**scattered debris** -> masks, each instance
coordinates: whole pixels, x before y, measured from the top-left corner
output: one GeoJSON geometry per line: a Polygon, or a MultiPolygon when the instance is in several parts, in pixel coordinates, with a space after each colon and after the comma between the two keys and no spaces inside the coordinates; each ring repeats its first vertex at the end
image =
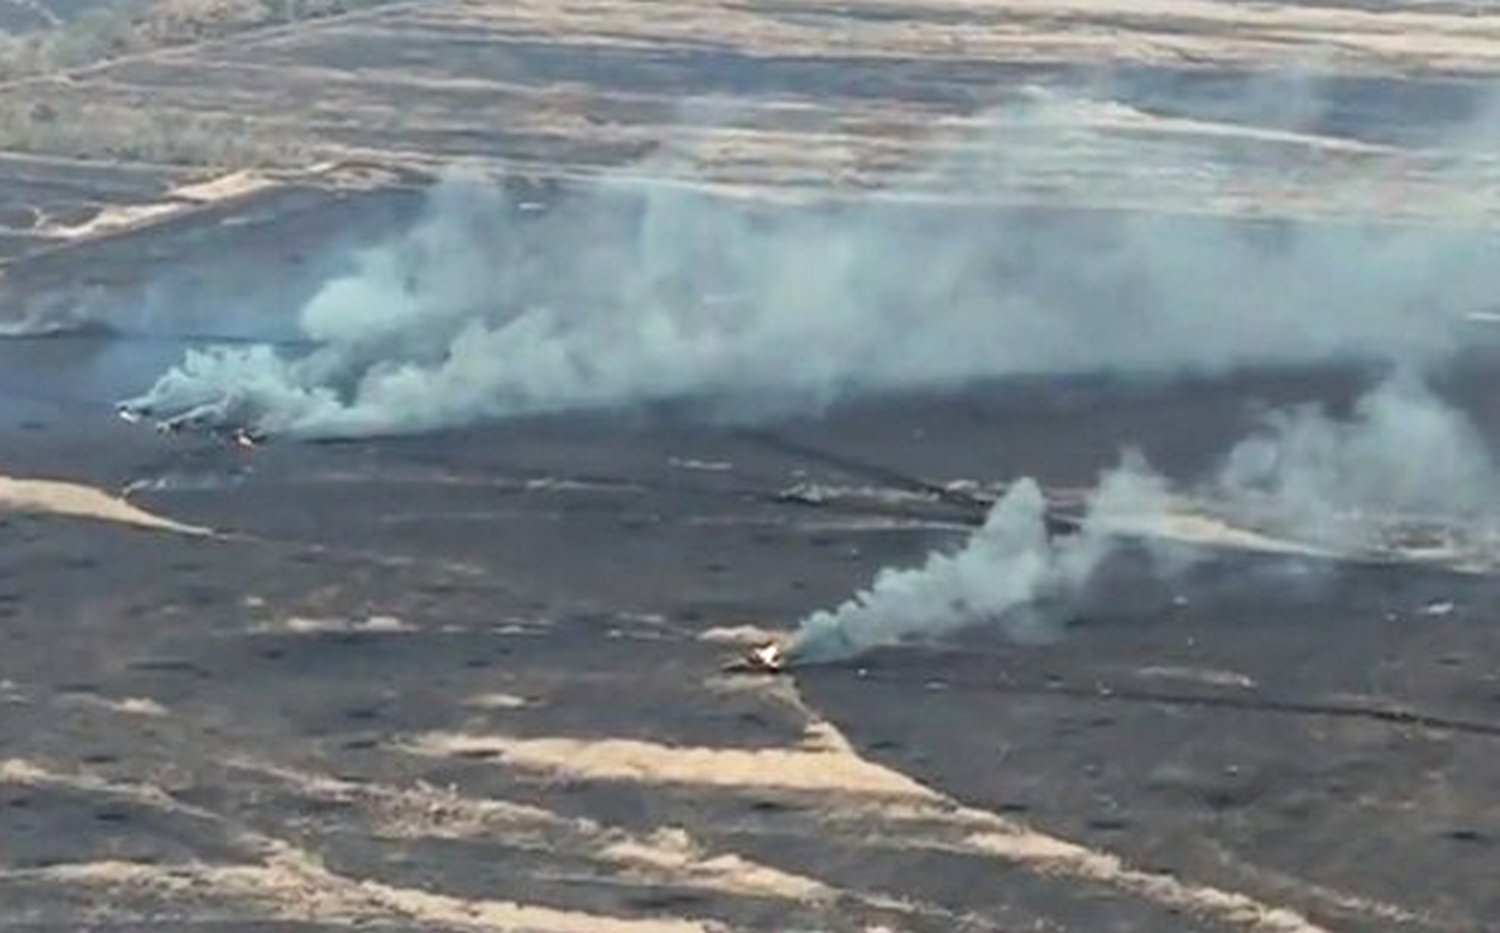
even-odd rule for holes
{"type": "MultiPolygon", "coordinates": [[[[226,403],[222,402],[195,407],[175,416],[158,419],[153,426],[161,434],[200,433],[243,449],[254,449],[269,440],[266,432],[244,424],[231,422],[224,413],[226,403]]],[[[130,402],[116,404],[116,413],[124,421],[135,424],[156,416],[152,406],[130,402]]]]}

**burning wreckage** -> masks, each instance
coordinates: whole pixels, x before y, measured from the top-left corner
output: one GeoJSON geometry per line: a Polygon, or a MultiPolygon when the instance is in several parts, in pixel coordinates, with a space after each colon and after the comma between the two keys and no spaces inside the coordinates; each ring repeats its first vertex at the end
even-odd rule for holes
{"type": "MultiPolygon", "coordinates": [[[[226,395],[217,399],[202,401],[188,406],[176,405],[169,407],[154,404],[145,397],[122,401],[116,404],[116,413],[121,419],[133,424],[154,420],[156,431],[166,434],[200,434],[239,448],[252,449],[266,442],[269,434],[250,423],[250,406],[236,402],[234,397],[226,395]]],[[[771,640],[763,643],[726,662],[723,666],[725,672],[770,675],[787,674],[792,658],[787,646],[780,640],[771,640]]]]}
{"type": "Polygon", "coordinates": [[[140,400],[129,400],[116,404],[116,411],[119,417],[130,423],[140,423],[154,418],[157,432],[167,434],[200,434],[236,447],[251,449],[263,444],[268,438],[267,433],[250,423],[248,418],[240,418],[240,406],[235,406],[230,398],[226,397],[217,401],[204,403],[168,413],[140,400]]]}
{"type": "Polygon", "coordinates": [[[788,656],[781,641],[770,641],[748,650],[742,654],[726,662],[722,668],[726,673],[747,673],[773,675],[785,674],[788,669],[788,656]]]}
{"type": "Polygon", "coordinates": [[[329,371],[315,344],[299,341],[274,340],[244,344],[205,338],[203,345],[190,348],[181,362],[161,375],[144,393],[116,402],[116,414],[128,423],[152,422],[160,433],[198,435],[247,449],[264,443],[271,435],[284,433],[290,419],[277,411],[286,398],[275,389],[298,381],[291,371],[295,366],[308,366],[307,379],[320,384],[329,371]]]}

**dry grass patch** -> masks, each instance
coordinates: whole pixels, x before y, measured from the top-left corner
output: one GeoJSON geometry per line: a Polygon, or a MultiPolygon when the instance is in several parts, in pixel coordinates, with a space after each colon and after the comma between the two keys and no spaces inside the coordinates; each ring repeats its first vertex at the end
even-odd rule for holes
{"type": "Polygon", "coordinates": [[[120,103],[71,101],[64,98],[36,99],[27,97],[0,100],[0,150],[88,159],[118,160],[219,169],[305,165],[320,158],[321,150],[311,141],[287,129],[263,124],[240,117],[133,106],[120,103]]]}
{"type": "Polygon", "coordinates": [[[299,22],[383,5],[393,0],[151,0],[109,9],[94,9],[49,28],[18,35],[0,35],[0,82],[61,73],[123,56],[184,44],[227,37],[246,30],[299,22]]]}

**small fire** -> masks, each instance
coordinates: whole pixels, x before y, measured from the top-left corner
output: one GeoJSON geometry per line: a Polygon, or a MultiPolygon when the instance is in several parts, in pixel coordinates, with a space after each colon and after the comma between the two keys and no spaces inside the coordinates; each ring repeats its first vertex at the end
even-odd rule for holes
{"type": "Polygon", "coordinates": [[[772,641],[744,651],[726,662],[722,669],[729,672],[776,675],[785,672],[788,662],[787,652],[782,643],[772,641]]]}
{"type": "Polygon", "coordinates": [[[784,655],[781,645],[775,642],[770,642],[751,652],[751,657],[754,664],[769,672],[778,672],[783,668],[785,661],[784,655]]]}

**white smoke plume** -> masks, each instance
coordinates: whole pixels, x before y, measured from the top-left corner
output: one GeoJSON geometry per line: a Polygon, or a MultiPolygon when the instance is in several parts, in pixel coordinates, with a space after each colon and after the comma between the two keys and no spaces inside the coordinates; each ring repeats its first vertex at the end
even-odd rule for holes
{"type": "MultiPolygon", "coordinates": [[[[1016,639],[1045,634],[1078,607],[1101,564],[1127,539],[1150,546],[1159,574],[1185,570],[1193,554],[1171,546],[1176,534],[1172,519],[1206,508],[1226,514],[1234,526],[1244,525],[1316,547],[1326,557],[1362,555],[1374,550],[1401,551],[1403,534],[1441,535],[1446,546],[1491,547],[1500,521],[1500,472],[1478,431],[1462,411],[1445,402],[1416,379],[1401,374],[1358,398],[1348,419],[1337,419],[1318,404],[1270,411],[1259,428],[1235,446],[1193,499],[1178,495],[1134,453],[1105,475],[1091,496],[1078,534],[1049,539],[1045,521],[1046,503],[1037,484],[1028,478],[1015,482],[960,551],[932,553],[921,567],[881,570],[870,587],[834,609],[817,611],[804,619],[782,650],[790,664],[820,663],[852,658],[874,647],[934,637],[968,626],[998,622],[1016,639]]],[[[1232,534],[1219,539],[1222,546],[1252,546],[1232,534]]],[[[1215,543],[1212,534],[1193,539],[1195,546],[1215,543]]]]}
{"type": "MultiPolygon", "coordinates": [[[[1128,129],[1141,115],[1117,105],[1044,97],[996,112],[957,155],[877,196],[840,206],[759,208],[686,184],[609,178],[540,215],[517,209],[497,185],[461,177],[437,186],[426,214],[411,230],[355,255],[351,271],[327,281],[299,311],[300,329],[318,349],[226,348],[192,353],[132,404],[154,413],[250,424],[270,432],[317,436],[419,431],[505,416],[685,399],[706,401],[750,414],[819,406],[851,393],[949,385],[1011,374],[1219,372],[1243,364],[1308,362],[1338,357],[1431,357],[1454,347],[1453,321],[1500,291],[1493,234],[1355,219],[1302,226],[1147,213],[963,210],[965,202],[1026,202],[1042,184],[1086,204],[1101,167],[1129,174],[1122,186],[1149,203],[1154,178],[1188,179],[1211,202],[1248,170],[1243,152],[1219,160],[1200,142],[1174,149],[1172,132],[1141,140],[1128,129]],[[949,209],[917,209],[900,197],[913,191],[946,199],[949,209]]],[[[1374,182],[1348,167],[1324,187],[1329,204],[1366,200],[1374,182]]],[[[1274,172],[1293,172],[1301,138],[1275,136],[1250,147],[1275,150],[1274,172]]]]}
{"type": "Polygon", "coordinates": [[[1167,513],[1170,504],[1166,485],[1137,454],[1127,454],[1120,466],[1104,475],[1089,500],[1080,532],[1057,538],[1048,537],[1046,518],[1047,504],[1037,483],[1028,477],[1016,481],[991,509],[984,523],[957,553],[933,552],[921,567],[882,570],[869,587],[835,609],[816,612],[805,619],[783,648],[789,662],[798,664],[827,662],[852,657],[872,648],[918,638],[927,638],[986,621],[997,622],[1018,638],[1043,636],[1076,606],[1098,569],[1127,536],[1150,531],[1167,513]]]}
{"type": "Polygon", "coordinates": [[[1481,433],[1463,412],[1440,398],[1415,377],[1399,374],[1358,399],[1348,419],[1333,418],[1321,404],[1268,412],[1258,430],[1232,448],[1207,490],[1233,516],[1266,529],[1340,551],[1352,551],[1398,544],[1403,533],[1418,532],[1461,536],[1476,541],[1494,533],[1500,513],[1500,474],[1481,433]]]}

